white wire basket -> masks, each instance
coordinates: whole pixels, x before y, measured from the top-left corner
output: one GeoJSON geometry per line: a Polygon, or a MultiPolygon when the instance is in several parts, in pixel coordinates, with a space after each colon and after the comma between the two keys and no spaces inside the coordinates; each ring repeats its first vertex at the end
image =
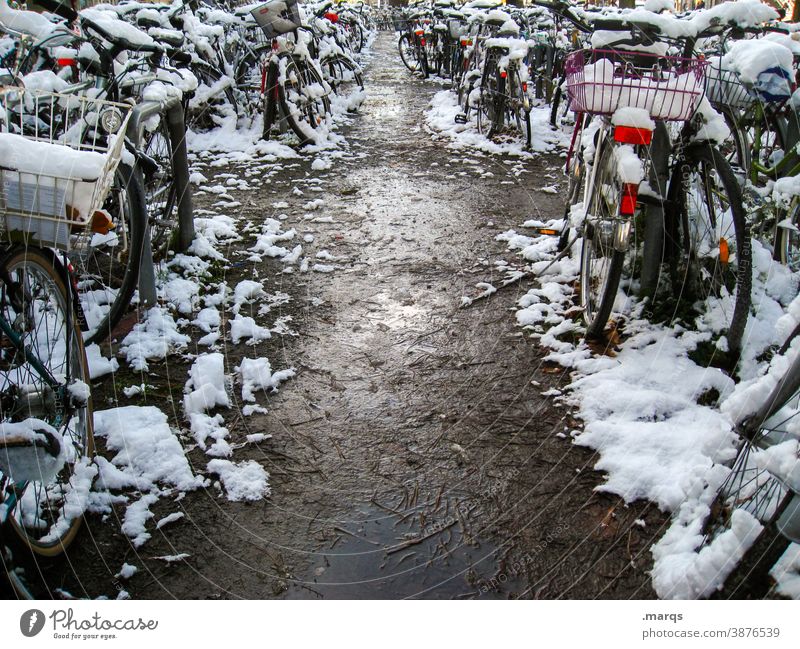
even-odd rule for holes
{"type": "Polygon", "coordinates": [[[102,206],[112,186],[115,173],[122,156],[125,132],[131,114],[132,104],[112,102],[83,96],[13,88],[0,89],[0,240],[21,241],[68,251],[85,244],[91,239],[91,224],[104,221],[102,206]]]}
{"type": "Polygon", "coordinates": [[[270,0],[258,6],[251,10],[252,15],[269,40],[279,35],[296,31],[302,25],[299,7],[296,0],[270,0]]]}

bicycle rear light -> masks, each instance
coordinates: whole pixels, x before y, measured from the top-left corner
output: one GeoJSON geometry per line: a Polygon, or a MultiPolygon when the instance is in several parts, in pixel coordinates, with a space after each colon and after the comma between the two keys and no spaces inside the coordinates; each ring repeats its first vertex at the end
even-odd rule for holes
{"type": "Polygon", "coordinates": [[[614,141],[622,143],[636,145],[650,145],[652,138],[652,131],[648,129],[628,126],[616,126],[614,130],[614,141]]]}
{"type": "Polygon", "coordinates": [[[622,189],[622,194],[620,203],[619,214],[622,216],[632,216],[635,212],[638,193],[638,183],[624,183],[622,189]]]}

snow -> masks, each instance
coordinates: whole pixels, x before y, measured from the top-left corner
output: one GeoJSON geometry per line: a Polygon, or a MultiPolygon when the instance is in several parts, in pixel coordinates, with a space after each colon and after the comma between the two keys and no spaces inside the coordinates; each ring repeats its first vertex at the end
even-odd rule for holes
{"type": "Polygon", "coordinates": [[[209,462],[207,468],[209,472],[219,475],[228,499],[233,502],[260,500],[270,495],[269,481],[269,474],[257,462],[250,460],[237,463],[221,459],[214,459],[209,462]]]}
{"type": "Polygon", "coordinates": [[[189,371],[189,379],[186,384],[186,394],[184,398],[184,412],[188,415],[205,412],[218,406],[228,407],[230,403],[225,387],[224,358],[221,353],[208,353],[199,356],[194,362],[189,371]]]}
{"type": "Polygon", "coordinates": [[[106,161],[106,155],[93,151],[82,151],[61,144],[37,141],[11,133],[0,132],[0,157],[4,162],[4,167],[22,173],[33,173],[51,176],[66,177],[87,181],[98,180],[106,161]]]}
{"type": "Polygon", "coordinates": [[[35,38],[40,40],[48,36],[53,32],[55,25],[42,15],[37,12],[12,9],[9,5],[7,0],[0,0],[0,25],[14,31],[25,33],[35,38]]]}
{"type": "Polygon", "coordinates": [[[611,118],[611,122],[614,126],[619,125],[650,130],[651,131],[655,130],[655,123],[651,118],[649,112],[645,109],[625,106],[616,109],[611,118]]]}
{"type": "Polygon", "coordinates": [[[295,368],[290,368],[273,373],[271,365],[267,358],[260,358],[254,359],[244,358],[235,370],[239,374],[242,387],[242,401],[255,402],[255,391],[259,390],[270,391],[275,391],[283,381],[287,380],[295,375],[295,368]]]}
{"type": "MultiPolygon", "coordinates": [[[[110,491],[133,490],[131,496],[122,496],[122,502],[127,504],[121,530],[132,540],[133,547],[140,547],[152,536],[146,529],[148,521],[154,517],[151,508],[161,496],[170,493],[174,490],[189,491],[204,487],[208,484],[203,477],[193,473],[180,442],[174,431],[170,428],[166,415],[154,406],[125,406],[102,411],[95,411],[95,437],[104,439],[106,450],[113,455],[110,461],[103,456],[97,456],[96,461],[99,474],[96,487],[110,491]]],[[[105,498],[97,498],[98,502],[109,501],[110,495],[105,498]]]]}
{"type": "Polygon", "coordinates": [[[174,319],[164,307],[153,307],[146,314],[144,322],[137,323],[122,342],[120,350],[125,356],[127,362],[136,371],[148,371],[149,367],[147,360],[165,359],[168,354],[187,345],[190,340],[189,336],[180,333],[174,319]]]}

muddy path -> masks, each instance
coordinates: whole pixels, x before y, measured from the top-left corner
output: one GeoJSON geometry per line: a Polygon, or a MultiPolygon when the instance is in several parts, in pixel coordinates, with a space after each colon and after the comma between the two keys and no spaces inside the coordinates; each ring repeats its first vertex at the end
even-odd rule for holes
{"type": "MultiPolygon", "coordinates": [[[[184,519],[155,532],[147,545],[136,551],[119,531],[119,520],[92,517],[64,563],[47,568],[47,582],[79,596],[112,596],[123,586],[133,598],[516,598],[651,598],[649,547],[660,532],[664,517],[646,503],[630,505],[593,491],[603,477],[592,470],[594,454],[572,444],[568,433],[580,425],[545,392],[562,387],[569,378],[542,360],[545,354],[515,323],[514,303],[528,288],[524,282],[460,309],[461,297],[478,295],[477,282],[499,282],[496,260],[515,261],[493,237],[533,217],[558,215],[561,197],[535,189],[559,181],[560,156],[523,160],[454,150],[425,130],[423,112],[440,85],[411,79],[396,54],[393,34],[380,34],[366,73],[368,100],[344,131],[351,147],[329,170],[314,171],[306,158],[265,182],[237,195],[242,222],[265,217],[276,200],[289,203],[290,225],[313,235],[317,249],[329,251],[334,271],[286,274],[269,262],[227,268],[226,280],[257,275],[292,299],[279,309],[292,331],[250,349],[226,348],[226,363],[232,368],[244,354],[267,354],[275,367],[296,367],[297,375],[268,400],[268,414],[225,418],[234,439],[256,431],[272,437],[236,456],[259,461],[270,474],[271,497],[255,504],[230,503],[212,489],[187,494],[178,504],[184,519]],[[303,219],[302,203],[323,197],[326,220],[303,219]],[[124,561],[138,565],[140,571],[123,585],[114,576],[124,561]],[[153,557],[188,552],[186,560],[169,565],[153,557]]],[[[178,406],[190,360],[174,358],[152,368],[164,387],[155,403],[171,416],[174,426],[185,426],[178,406]]],[[[95,396],[111,408],[115,401],[108,386],[97,385],[95,396]]],[[[188,457],[202,471],[203,455],[193,450],[188,457]]],[[[113,381],[129,384],[123,367],[113,381]]],[[[213,199],[201,194],[196,198],[199,207],[213,199]]]]}

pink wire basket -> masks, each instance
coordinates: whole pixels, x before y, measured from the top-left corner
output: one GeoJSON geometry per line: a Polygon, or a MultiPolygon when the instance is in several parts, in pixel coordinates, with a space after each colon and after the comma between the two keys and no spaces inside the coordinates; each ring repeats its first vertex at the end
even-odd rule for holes
{"type": "Polygon", "coordinates": [[[649,53],[598,49],[587,49],[573,52],[566,58],[565,65],[567,88],[572,110],[576,112],[600,115],[613,114],[618,108],[629,107],[645,109],[653,119],[677,121],[688,120],[694,112],[703,95],[707,62],[703,59],[663,56],[649,53]]]}

